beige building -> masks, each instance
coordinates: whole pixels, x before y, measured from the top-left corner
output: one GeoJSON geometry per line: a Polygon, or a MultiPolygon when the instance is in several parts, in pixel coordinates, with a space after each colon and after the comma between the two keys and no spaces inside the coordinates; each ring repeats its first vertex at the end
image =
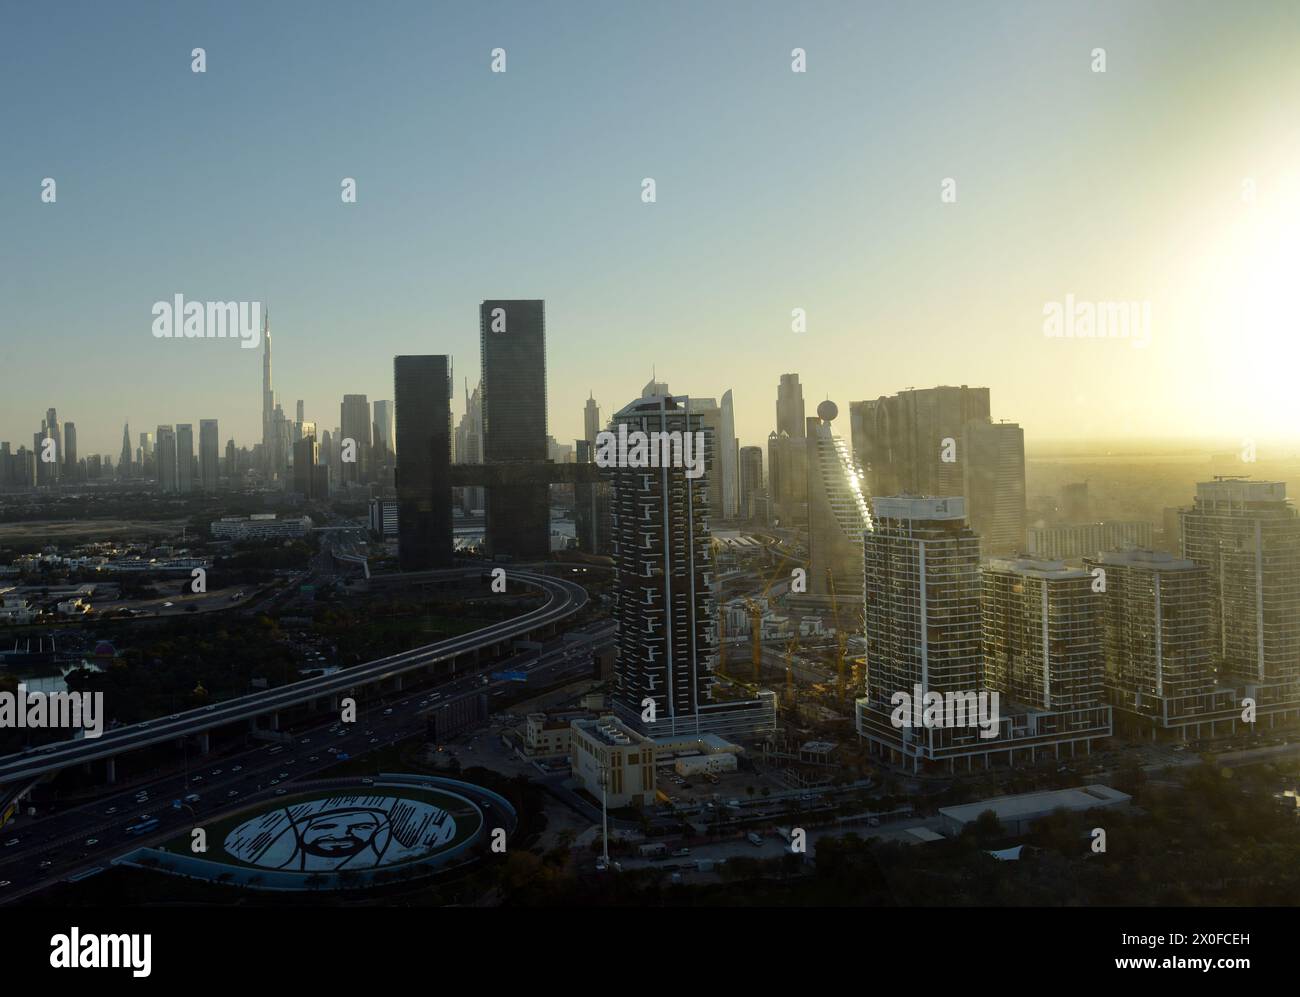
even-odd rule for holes
{"type": "Polygon", "coordinates": [[[602,793],[602,783],[607,774],[607,807],[651,806],[656,798],[654,742],[621,723],[615,716],[607,715],[593,720],[576,720],[572,722],[570,752],[573,774],[590,794],[600,801],[602,793]]]}
{"type": "Polygon", "coordinates": [[[565,755],[569,753],[571,744],[571,724],[575,718],[572,714],[564,715],[549,715],[545,713],[532,713],[527,716],[525,731],[525,752],[531,756],[546,756],[565,755]]]}

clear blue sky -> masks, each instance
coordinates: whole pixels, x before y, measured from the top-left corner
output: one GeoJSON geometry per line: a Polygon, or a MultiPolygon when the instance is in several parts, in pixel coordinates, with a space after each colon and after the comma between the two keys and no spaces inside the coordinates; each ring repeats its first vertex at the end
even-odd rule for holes
{"type": "Polygon", "coordinates": [[[673,391],[716,396],[734,388],[741,444],[758,443],[771,427],[778,375],[797,370],[808,398],[847,401],[940,382],[990,385],[995,417],[1019,420],[1033,437],[1231,431],[1268,437],[1284,409],[1253,401],[1275,387],[1257,350],[1224,367],[1235,337],[1204,320],[1250,283],[1205,291],[1224,246],[1295,247],[1300,5],[1195,3],[541,2],[5,3],[0,19],[0,438],[29,444],[47,406],[78,425],[81,452],[118,453],[123,419],[135,434],[160,424],[220,418],[222,436],[251,446],[260,433],[260,354],[221,341],[157,341],[149,334],[152,302],[172,298],[261,300],[271,307],[277,389],[288,412],[303,397],[308,418],[332,428],[344,392],[390,399],[393,354],[451,353],[460,384],[478,379],[477,303],[487,296],[547,299],[551,433],[572,442],[589,388],[607,415],[637,393],[654,364],[673,391]],[[1044,339],[1041,306],[1068,293],[1096,300],[1152,300],[1152,347],[1044,339]],[[1282,222],[1241,233],[1239,184],[1250,175],[1260,186],[1256,213],[1282,222]],[[342,177],[356,177],[360,203],[340,203],[342,177]],[[789,332],[793,307],[808,309],[809,333],[789,332]],[[958,203],[940,203],[942,178],[957,178],[958,203]],[[508,72],[490,73],[490,49],[506,48],[508,72]],[[808,50],[808,73],[789,71],[794,46],[808,50]],[[57,179],[57,204],[40,203],[40,181],[57,179]],[[1090,71],[1090,50],[1107,48],[1107,73],[1090,71]],[[641,203],[640,180],[657,180],[658,203],[641,203]],[[192,48],[206,48],[207,74],[190,72],[192,48]]]}

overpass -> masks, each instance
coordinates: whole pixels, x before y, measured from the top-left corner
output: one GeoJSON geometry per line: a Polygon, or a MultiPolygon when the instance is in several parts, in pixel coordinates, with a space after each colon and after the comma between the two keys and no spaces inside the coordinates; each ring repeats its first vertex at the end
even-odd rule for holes
{"type": "Polygon", "coordinates": [[[578,612],[588,601],[585,589],[570,581],[517,570],[508,574],[510,580],[541,589],[547,597],[545,604],[523,615],[453,638],[324,675],[167,717],[115,728],[96,739],[81,738],[16,755],[0,757],[0,787],[33,780],[73,766],[106,759],[110,760],[119,754],[198,735],[226,725],[255,721],[258,717],[340,695],[359,687],[377,684],[438,663],[497,648],[514,639],[551,626],[578,612]]]}

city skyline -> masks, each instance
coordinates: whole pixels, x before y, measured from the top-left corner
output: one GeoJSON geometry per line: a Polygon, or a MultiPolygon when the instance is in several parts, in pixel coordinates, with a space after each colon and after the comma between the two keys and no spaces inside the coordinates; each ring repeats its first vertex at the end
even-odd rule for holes
{"type": "Polygon", "coordinates": [[[1286,398],[1294,351],[1286,292],[1300,252],[1300,174],[1294,157],[1300,71],[1276,28],[1296,16],[1281,3],[1237,11],[1200,3],[1179,5],[1177,20],[1117,3],[1025,19],[1012,3],[879,12],[830,2],[812,19],[759,3],[743,26],[719,12],[672,3],[646,25],[598,5],[574,4],[558,21],[530,10],[429,12],[411,5],[403,18],[300,16],[290,8],[198,9],[182,31],[169,21],[142,31],[112,9],[18,13],[0,80],[41,88],[43,101],[7,110],[14,132],[44,137],[1,152],[9,233],[0,282],[7,304],[0,365],[50,374],[10,385],[0,403],[2,435],[18,442],[55,393],[79,425],[81,453],[117,453],[116,426],[216,417],[240,443],[260,437],[249,389],[259,354],[228,343],[154,340],[149,307],[174,295],[275,305],[277,383],[319,417],[350,392],[386,398],[392,356],[435,352],[474,366],[475,302],[496,297],[544,297],[550,306],[548,420],[558,441],[582,437],[581,404],[590,391],[612,413],[654,369],[677,391],[707,397],[733,390],[741,445],[764,442],[775,378],[798,370],[810,401],[850,402],[925,384],[986,384],[1030,440],[1206,437],[1269,440],[1293,435],[1286,398]],[[1071,301],[1149,304],[1149,340],[1068,341],[1045,334],[1045,311],[1071,301]],[[161,158],[146,132],[160,121],[183,121],[260,150],[239,162],[196,148],[161,158]],[[498,133],[538,143],[524,167],[499,154],[498,133]],[[60,49],[63,33],[102,38],[102,53],[60,49]],[[151,389],[126,405],[117,389],[148,369],[151,389]],[[79,126],[128,109],[133,128],[79,126]],[[384,71],[357,75],[345,67],[355,51],[384,71]],[[207,72],[188,72],[192,46],[205,45],[207,72]],[[508,72],[489,71],[493,46],[507,49],[508,72]],[[340,202],[340,181],[356,179],[357,203],[340,202]],[[790,72],[794,47],[807,51],[807,73],[790,72]],[[56,203],[41,202],[43,177],[58,181],[56,203]],[[176,64],[185,86],[154,86],[176,64]],[[1227,54],[1249,37],[1250,67],[1227,54]],[[691,69],[662,81],[656,67],[682,64],[691,69]],[[55,362],[54,332],[76,362],[55,362]],[[645,177],[657,181],[655,204],[640,198],[645,177]],[[1203,36],[1219,38],[1221,59],[1204,53],[1203,36]],[[287,65],[280,46],[291,35],[300,43],[287,65]],[[808,331],[792,332],[794,309],[804,309],[808,331]],[[1107,50],[1105,73],[1092,69],[1096,47],[1107,50]],[[315,84],[339,77],[342,97],[315,84]],[[575,91],[588,102],[555,111],[575,91]]]}

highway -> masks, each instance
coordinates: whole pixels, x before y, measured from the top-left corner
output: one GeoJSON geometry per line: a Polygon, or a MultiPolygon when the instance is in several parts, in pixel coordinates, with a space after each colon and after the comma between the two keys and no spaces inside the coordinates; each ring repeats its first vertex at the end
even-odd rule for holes
{"type": "Polygon", "coordinates": [[[121,753],[200,734],[221,726],[236,723],[393,678],[443,661],[528,634],[539,627],[558,622],[578,612],[587,602],[586,590],[576,583],[529,572],[508,572],[506,580],[542,589],[548,598],[542,606],[523,615],[456,637],[314,678],[173,715],[113,729],[97,739],[83,738],[0,759],[0,785],[25,781],[83,763],[112,757],[121,753]]]}
{"type": "MultiPolygon", "coordinates": [[[[89,870],[107,868],[114,857],[139,847],[164,841],[185,829],[207,824],[253,801],[291,792],[338,764],[337,752],[344,752],[357,762],[400,741],[424,734],[426,713],[464,698],[485,695],[490,706],[520,687],[515,681],[490,679],[487,673],[503,666],[485,662],[479,670],[469,671],[433,686],[365,698],[354,724],[341,724],[336,715],[308,718],[287,743],[262,743],[204,757],[188,751],[173,769],[146,776],[127,785],[105,786],[102,797],[48,809],[37,817],[19,816],[0,832],[0,904],[12,902],[89,870]],[[129,836],[126,829],[147,816],[160,820],[158,831],[140,838],[129,836]]],[[[549,684],[591,673],[590,652],[612,636],[613,622],[601,620],[546,643],[534,660],[522,668],[536,684],[549,684]]],[[[219,848],[222,842],[208,841],[209,848],[219,848]]]]}

